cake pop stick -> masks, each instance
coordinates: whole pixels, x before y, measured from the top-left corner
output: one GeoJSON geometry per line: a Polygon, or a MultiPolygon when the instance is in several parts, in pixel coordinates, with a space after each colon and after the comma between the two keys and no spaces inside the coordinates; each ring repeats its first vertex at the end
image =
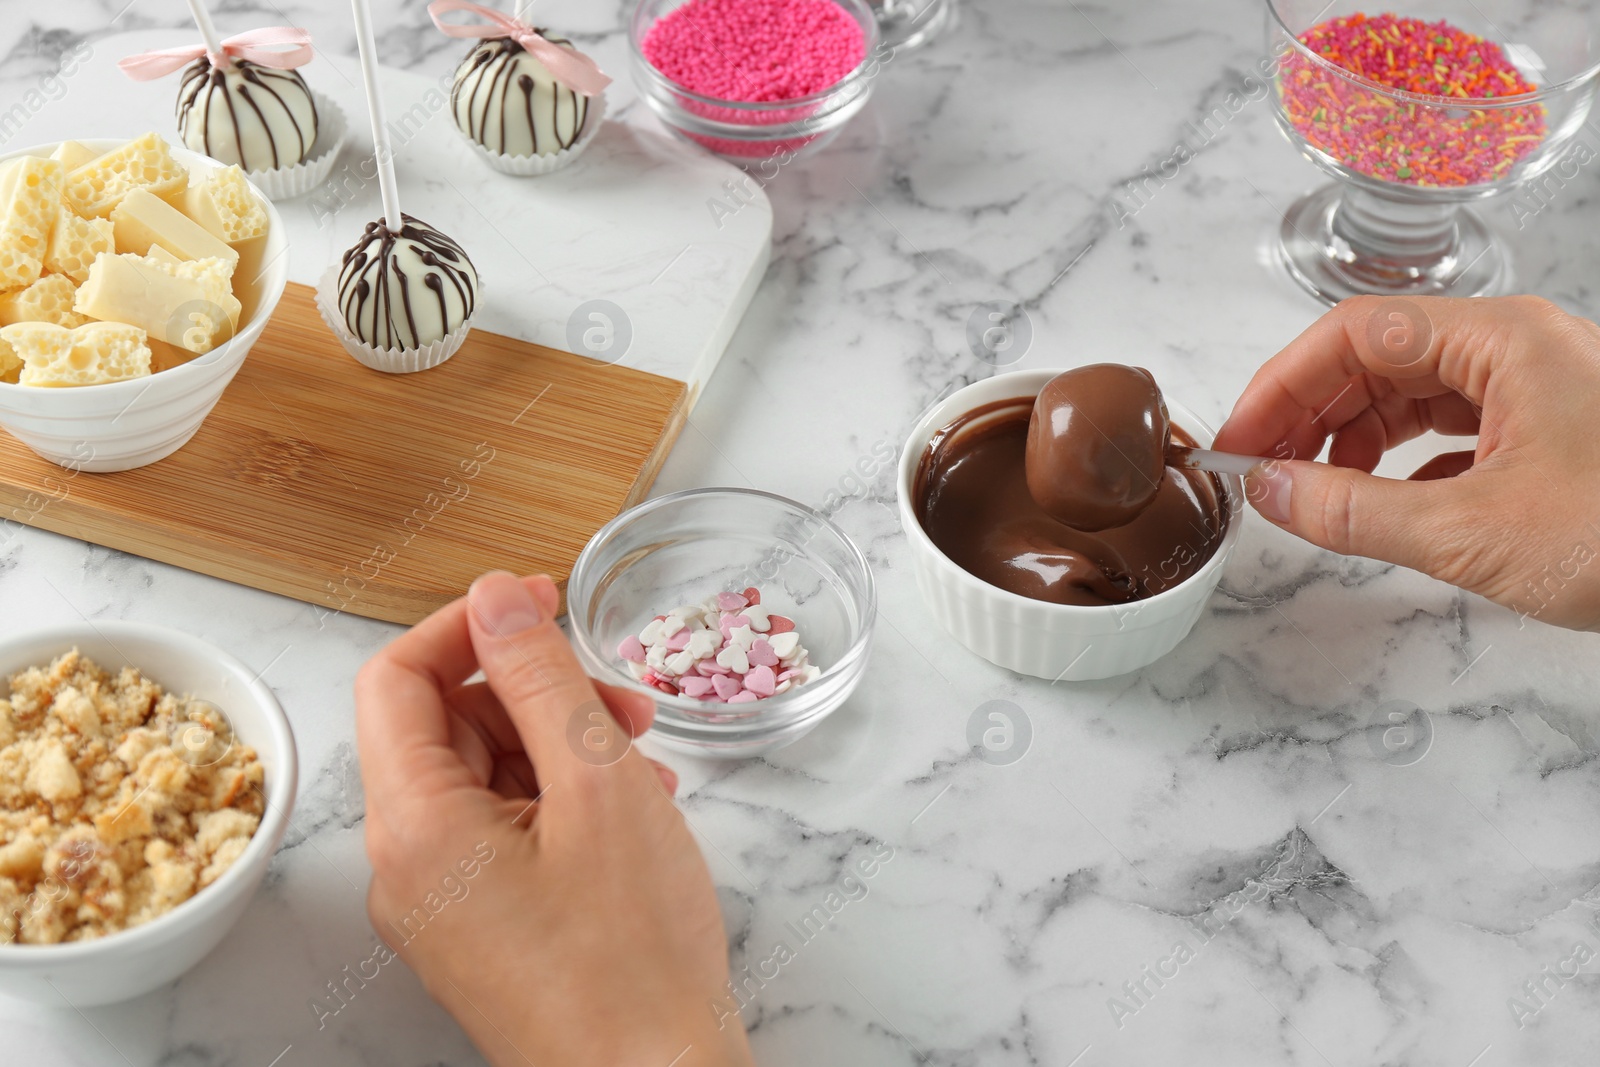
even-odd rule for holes
{"type": "Polygon", "coordinates": [[[221,39],[202,0],[187,0],[193,18],[204,42],[208,53],[215,65],[220,69],[226,71],[233,69],[233,63],[224,50],[221,39]]]}
{"type": "Polygon", "coordinates": [[[385,225],[391,233],[399,233],[402,227],[402,216],[393,164],[393,156],[378,78],[376,50],[368,0],[351,0],[353,10],[364,85],[368,101],[385,225]]]}

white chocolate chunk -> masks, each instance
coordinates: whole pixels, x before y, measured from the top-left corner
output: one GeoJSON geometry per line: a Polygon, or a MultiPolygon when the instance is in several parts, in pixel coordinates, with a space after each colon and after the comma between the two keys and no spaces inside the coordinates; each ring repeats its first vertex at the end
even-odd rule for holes
{"type": "Polygon", "coordinates": [[[51,154],[51,158],[60,163],[66,172],[72,171],[94,160],[101,154],[76,141],[69,140],[62,142],[51,154]]]}
{"type": "Polygon", "coordinates": [[[91,318],[134,325],[161,340],[199,355],[210,351],[232,336],[242,307],[231,291],[231,265],[217,258],[170,264],[146,256],[102,254],[94,262],[87,280],[78,292],[75,309],[91,318]]]}
{"type": "Polygon", "coordinates": [[[89,319],[73,310],[77,286],[66,275],[46,275],[25,288],[0,294],[0,326],[26,322],[40,322],[71,328],[84,324],[89,319]]]}
{"type": "Polygon", "coordinates": [[[59,162],[45,158],[24,156],[0,166],[0,291],[30,285],[41,276],[50,235],[61,207],[61,191],[64,172],[59,162]]]}
{"type": "Polygon", "coordinates": [[[167,202],[144,188],[129,193],[111,212],[110,220],[114,227],[116,252],[147,255],[152,247],[160,247],[180,260],[188,261],[209,258],[223,259],[231,265],[237,265],[239,253],[167,202]]]}
{"type": "Polygon", "coordinates": [[[100,384],[145,376],[150,373],[150,353],[143,330],[118,323],[95,322],[71,329],[45,323],[29,322],[0,327],[0,338],[11,345],[24,362],[20,375],[20,385],[41,387],[64,387],[100,384]]]}
{"type": "Polygon", "coordinates": [[[237,244],[266,235],[269,223],[267,216],[239,166],[229,166],[212,171],[203,179],[189,184],[181,201],[182,212],[214,236],[228,244],[237,244]]]}
{"type": "Polygon", "coordinates": [[[7,342],[0,340],[0,382],[11,384],[17,384],[23,361],[12,346],[7,342]]]}
{"type": "Polygon", "coordinates": [[[89,270],[98,254],[112,252],[116,249],[112,222],[104,219],[82,219],[65,206],[58,213],[50,233],[44,264],[46,270],[67,276],[80,285],[86,280],[89,270]]]}
{"type": "Polygon", "coordinates": [[[167,142],[152,132],[118,147],[71,171],[66,178],[67,200],[79,215],[104,218],[132,190],[143,187],[158,196],[174,196],[188,186],[188,170],[172,156],[167,142]]]}

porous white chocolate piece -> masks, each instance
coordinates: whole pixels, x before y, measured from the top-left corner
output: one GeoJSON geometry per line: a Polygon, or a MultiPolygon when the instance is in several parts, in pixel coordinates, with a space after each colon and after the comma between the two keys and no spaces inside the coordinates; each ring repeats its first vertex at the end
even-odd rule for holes
{"type": "Polygon", "coordinates": [[[61,143],[52,153],[50,158],[60,162],[64,169],[69,172],[78,168],[96,159],[101,153],[78,142],[69,140],[61,143]]]}
{"type": "Polygon", "coordinates": [[[104,218],[133,189],[146,188],[158,196],[176,197],[188,185],[188,170],[172,156],[167,142],[152,132],[116,148],[73,170],[67,176],[66,186],[68,200],[77,214],[104,218]]]}
{"type": "Polygon", "coordinates": [[[68,276],[79,285],[83,283],[94,260],[99,254],[116,250],[113,225],[109,220],[93,218],[89,219],[80,218],[65,204],[58,212],[50,234],[43,265],[47,271],[68,276]]]}
{"type": "Polygon", "coordinates": [[[249,185],[243,171],[235,165],[212,171],[203,179],[190,183],[184,193],[181,205],[184,214],[225,243],[236,244],[262,236],[268,231],[267,215],[249,185]]]}
{"type": "Polygon", "coordinates": [[[17,384],[20,371],[23,365],[22,360],[13,347],[7,342],[0,340],[0,382],[11,384],[17,384]]]}
{"type": "Polygon", "coordinates": [[[173,264],[146,256],[102,254],[96,260],[84,285],[78,291],[75,310],[92,318],[137,326],[157,338],[199,355],[210,351],[233,335],[242,307],[231,291],[232,265],[216,257],[173,264]]]}
{"type": "Polygon", "coordinates": [[[84,324],[88,319],[74,310],[75,297],[77,288],[72,279],[65,275],[53,274],[44,276],[26,288],[0,294],[0,326],[26,322],[40,322],[71,328],[84,324]]]}
{"type": "Polygon", "coordinates": [[[25,155],[0,167],[0,291],[29,285],[40,277],[51,231],[59,212],[64,171],[59,161],[25,155]]]}
{"type": "Polygon", "coordinates": [[[163,248],[181,261],[218,258],[232,264],[237,264],[238,253],[224,242],[161,198],[145,189],[137,189],[130,192],[111,212],[110,220],[114,227],[116,250],[121,253],[148,254],[152,247],[163,248]]]}
{"type": "Polygon", "coordinates": [[[0,338],[12,346],[23,361],[19,382],[24,386],[47,387],[69,387],[100,384],[145,376],[150,373],[150,351],[146,344],[144,331],[121,323],[91,322],[73,329],[40,322],[26,322],[0,327],[0,338]]]}

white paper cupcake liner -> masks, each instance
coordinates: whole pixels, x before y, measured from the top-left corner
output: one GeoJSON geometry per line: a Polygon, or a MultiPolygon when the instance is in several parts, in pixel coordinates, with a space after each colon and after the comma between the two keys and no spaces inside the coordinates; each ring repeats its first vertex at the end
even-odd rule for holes
{"type": "MultiPolygon", "coordinates": [[[[477,310],[452,332],[439,341],[419,348],[391,350],[378,348],[364,343],[350,331],[339,311],[338,296],[339,265],[329,268],[319,281],[316,291],[316,302],[319,313],[332,332],[353,358],[373,370],[394,374],[417,373],[441,365],[452,357],[462,345],[473,326],[477,310]]],[[[480,275],[478,282],[478,308],[482,306],[483,281],[480,275]]]]}
{"type": "Polygon", "coordinates": [[[318,135],[311,154],[305,161],[289,167],[247,172],[247,177],[262,193],[275,202],[306,195],[326,181],[348,137],[348,123],[342,110],[331,98],[312,90],[318,118],[318,135]]]}
{"type": "Polygon", "coordinates": [[[595,137],[604,121],[606,108],[605,92],[590,98],[584,126],[578,139],[570,148],[548,155],[513,156],[491,152],[455,127],[462,140],[472,152],[495,170],[517,177],[532,177],[553,173],[568,166],[581,156],[595,137]]]}

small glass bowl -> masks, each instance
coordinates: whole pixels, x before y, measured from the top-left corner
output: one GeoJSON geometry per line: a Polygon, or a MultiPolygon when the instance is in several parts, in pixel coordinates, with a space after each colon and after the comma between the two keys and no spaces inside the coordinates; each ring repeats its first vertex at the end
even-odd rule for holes
{"type": "Polygon", "coordinates": [[[643,503],[612,520],[591,539],[576,561],[567,588],[572,642],[585,669],[598,680],[651,694],[658,713],[650,736],[670,749],[701,756],[740,758],[762,754],[798,740],[844,703],[859,682],[867,662],[876,612],[875,584],[866,558],[844,532],[813,509],[768,492],[735,488],[709,488],[676,493],[643,503]],[[791,619],[821,676],[784,693],[748,704],[709,703],[648,688],[628,674],[616,650],[623,638],[639,632],[654,616],[724,591],[739,591],[752,586],[760,590],[762,607],[791,619]]]}
{"type": "Polygon", "coordinates": [[[814,153],[827,144],[868,101],[881,63],[877,54],[880,36],[877,16],[864,0],[833,0],[862,26],[865,49],[861,65],[829,89],[806,97],[772,102],[729,101],[692,92],[668,78],[644,57],[643,42],[656,21],[687,0],[640,0],[630,23],[631,55],[636,84],[644,101],[672,132],[734,163],[748,165],[776,158],[783,164],[814,153]]]}

